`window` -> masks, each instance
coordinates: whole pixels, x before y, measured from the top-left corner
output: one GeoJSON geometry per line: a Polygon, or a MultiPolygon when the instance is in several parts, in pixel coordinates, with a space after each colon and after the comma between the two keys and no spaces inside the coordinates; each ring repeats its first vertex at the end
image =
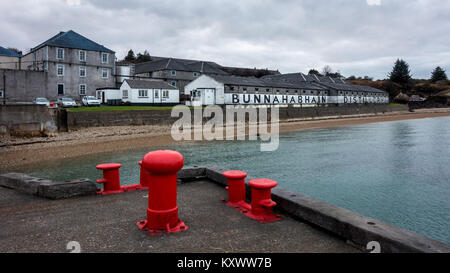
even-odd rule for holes
{"type": "Polygon", "coordinates": [[[57,89],[58,95],[64,95],[64,84],[57,84],[57,89]]]}
{"type": "Polygon", "coordinates": [[[143,98],[147,98],[148,96],[148,90],[139,90],[138,93],[138,97],[143,98]]]}
{"type": "Polygon", "coordinates": [[[108,70],[110,69],[104,68],[102,68],[102,78],[108,78],[108,73],[109,75],[108,70]]]}
{"type": "Polygon", "coordinates": [[[247,87],[246,89],[244,86],[243,91],[247,91],[247,87]]]}
{"type": "Polygon", "coordinates": [[[193,76],[196,77],[198,76],[198,73],[197,72],[193,72],[193,76]]]}
{"type": "Polygon", "coordinates": [[[86,67],[84,66],[80,66],[79,69],[79,76],[82,77],[86,77],[86,67]]]}
{"type": "Polygon", "coordinates": [[[176,81],[172,81],[171,84],[172,86],[176,86],[177,81],[176,83],[176,81]]]}
{"type": "Polygon", "coordinates": [[[255,91],[259,91],[259,88],[255,88],[255,91]]]}
{"type": "Polygon", "coordinates": [[[171,74],[172,76],[176,76],[176,70],[171,70],[171,74]]]}
{"type": "Polygon", "coordinates": [[[124,99],[128,98],[128,90],[123,90],[122,93],[122,98],[124,99]]]}
{"type": "Polygon", "coordinates": [[[82,96],[86,95],[86,84],[80,84],[79,87],[79,95],[83,95],[82,96]]]}
{"type": "Polygon", "coordinates": [[[102,53],[101,57],[102,61],[102,63],[108,63],[108,59],[109,55],[108,53],[102,53]]]}
{"type": "Polygon", "coordinates": [[[64,60],[64,49],[62,48],[56,48],[56,59],[59,60],[64,60]]]}
{"type": "Polygon", "coordinates": [[[0,98],[3,98],[4,96],[4,94],[3,90],[0,90],[0,98]]]}
{"type": "Polygon", "coordinates": [[[156,90],[154,92],[154,98],[157,99],[159,98],[159,92],[160,91],[156,90]]]}
{"type": "Polygon", "coordinates": [[[270,92],[270,89],[268,88],[267,87],[266,92],[270,92]]]}
{"type": "Polygon", "coordinates": [[[57,69],[56,67],[57,72],[57,76],[64,76],[64,65],[62,64],[57,64],[57,69]]]}
{"type": "Polygon", "coordinates": [[[167,90],[163,90],[162,93],[162,98],[169,98],[169,91],[167,90]]]}
{"type": "Polygon", "coordinates": [[[79,50],[79,61],[86,62],[86,51],[82,50],[79,50]]]}
{"type": "Polygon", "coordinates": [[[230,90],[233,91],[234,90],[234,86],[230,86],[230,90]]]}

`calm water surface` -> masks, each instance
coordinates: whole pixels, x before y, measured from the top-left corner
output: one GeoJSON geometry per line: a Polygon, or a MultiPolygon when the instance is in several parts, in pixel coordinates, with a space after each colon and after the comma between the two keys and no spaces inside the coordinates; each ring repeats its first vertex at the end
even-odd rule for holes
{"type": "Polygon", "coordinates": [[[40,164],[23,171],[35,176],[57,180],[64,180],[85,177],[95,180],[101,177],[101,172],[95,169],[96,164],[108,162],[117,162],[123,165],[120,170],[122,184],[132,184],[139,183],[139,167],[137,163],[146,152],[160,148],[177,150],[185,156],[185,165],[217,165],[232,169],[240,169],[246,171],[250,176],[269,178],[278,181],[280,186],[353,211],[445,242],[450,243],[450,117],[377,123],[352,126],[285,133],[281,135],[279,150],[272,152],[260,152],[260,143],[246,141],[189,143],[169,145],[122,153],[111,153],[65,160],[55,163],[40,164]]]}

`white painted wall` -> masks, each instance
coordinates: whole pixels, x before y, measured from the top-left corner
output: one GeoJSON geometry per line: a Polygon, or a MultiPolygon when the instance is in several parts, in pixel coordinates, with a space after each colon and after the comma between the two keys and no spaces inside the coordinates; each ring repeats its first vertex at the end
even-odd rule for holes
{"type": "Polygon", "coordinates": [[[179,89],[145,89],[143,88],[139,89],[135,88],[131,88],[125,80],[120,87],[120,98],[125,102],[146,104],[153,103],[159,103],[163,104],[168,103],[179,103],[179,89]],[[139,97],[139,90],[147,90],[147,97],[139,97]],[[128,98],[123,98],[123,90],[128,90],[128,98]],[[168,96],[166,98],[162,96],[164,91],[168,91],[168,96]]]}

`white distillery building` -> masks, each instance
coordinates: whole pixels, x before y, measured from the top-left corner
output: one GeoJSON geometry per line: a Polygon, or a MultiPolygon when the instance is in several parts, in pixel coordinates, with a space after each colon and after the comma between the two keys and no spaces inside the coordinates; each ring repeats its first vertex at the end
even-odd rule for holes
{"type": "Polygon", "coordinates": [[[180,93],[178,88],[164,81],[160,80],[137,80],[127,79],[123,81],[123,82],[118,91],[119,92],[119,96],[123,102],[128,102],[134,105],[166,105],[166,106],[179,104],[180,98],[180,93]]]}
{"type": "Polygon", "coordinates": [[[295,106],[318,106],[332,104],[351,104],[390,103],[387,92],[366,86],[359,86],[348,83],[341,79],[334,79],[327,77],[319,77],[298,73],[293,74],[284,74],[261,78],[233,76],[227,75],[203,75],[185,86],[184,94],[190,96],[190,100],[186,104],[194,106],[218,104],[246,104],[269,105],[286,105],[291,104],[295,106]]]}

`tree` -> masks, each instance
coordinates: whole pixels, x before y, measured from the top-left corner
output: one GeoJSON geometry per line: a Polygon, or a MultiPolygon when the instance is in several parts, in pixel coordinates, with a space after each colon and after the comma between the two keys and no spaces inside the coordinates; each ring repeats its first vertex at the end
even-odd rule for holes
{"type": "Polygon", "coordinates": [[[401,59],[397,59],[395,63],[392,72],[387,76],[389,77],[391,81],[398,83],[406,84],[411,78],[409,67],[409,66],[405,61],[401,59]]]}
{"type": "Polygon", "coordinates": [[[443,80],[447,80],[448,79],[444,69],[438,66],[433,71],[431,77],[431,82],[435,82],[443,80]]]}
{"type": "Polygon", "coordinates": [[[327,66],[324,66],[322,70],[322,74],[325,76],[329,76],[332,72],[332,70],[330,66],[326,65],[327,66]]]}
{"type": "Polygon", "coordinates": [[[322,74],[318,71],[315,69],[310,69],[308,73],[309,75],[313,75],[322,76],[322,74]]]}
{"type": "Polygon", "coordinates": [[[146,49],[143,54],[139,53],[137,55],[136,62],[140,63],[143,62],[151,61],[151,57],[148,51],[146,49]]]}
{"type": "Polygon", "coordinates": [[[136,59],[136,57],[132,49],[131,48],[128,52],[127,56],[123,59],[127,61],[134,62],[136,59]]]}

